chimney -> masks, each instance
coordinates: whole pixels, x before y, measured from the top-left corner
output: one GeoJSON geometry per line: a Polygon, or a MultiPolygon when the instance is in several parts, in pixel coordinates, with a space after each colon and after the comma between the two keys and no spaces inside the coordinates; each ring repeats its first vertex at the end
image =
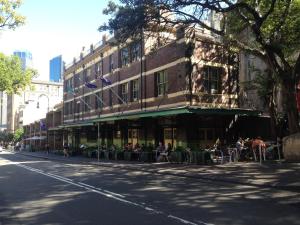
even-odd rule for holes
{"type": "Polygon", "coordinates": [[[103,34],[102,37],[102,44],[104,44],[105,46],[107,39],[107,38],[106,34],[103,34]]]}

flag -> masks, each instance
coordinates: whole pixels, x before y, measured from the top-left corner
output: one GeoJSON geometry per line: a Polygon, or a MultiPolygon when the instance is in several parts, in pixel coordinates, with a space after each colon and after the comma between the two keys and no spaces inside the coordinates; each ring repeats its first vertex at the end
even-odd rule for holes
{"type": "Polygon", "coordinates": [[[40,129],[42,130],[46,130],[46,124],[42,121],[40,121],[40,129]]]}
{"type": "Polygon", "coordinates": [[[86,82],[85,85],[87,88],[92,88],[93,89],[98,87],[94,84],[86,82]]]}
{"type": "Polygon", "coordinates": [[[112,83],[110,80],[102,76],[101,78],[100,76],[100,80],[104,83],[103,84],[107,85],[111,85],[112,83]]]}

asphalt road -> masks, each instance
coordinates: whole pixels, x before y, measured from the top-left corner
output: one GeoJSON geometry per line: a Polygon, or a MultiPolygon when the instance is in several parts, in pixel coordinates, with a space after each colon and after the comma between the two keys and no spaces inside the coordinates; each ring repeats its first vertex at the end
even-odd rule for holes
{"type": "Polygon", "coordinates": [[[202,225],[208,224],[215,225],[227,224],[242,225],[246,224],[250,225],[259,224],[265,225],[272,224],[300,224],[300,206],[299,202],[300,196],[299,192],[287,191],[211,181],[145,172],[75,163],[65,163],[47,160],[43,160],[15,154],[8,152],[0,152],[0,225],[24,224],[28,225],[34,224],[61,225],[65,224],[132,225],[171,225],[175,224],[202,225]]]}

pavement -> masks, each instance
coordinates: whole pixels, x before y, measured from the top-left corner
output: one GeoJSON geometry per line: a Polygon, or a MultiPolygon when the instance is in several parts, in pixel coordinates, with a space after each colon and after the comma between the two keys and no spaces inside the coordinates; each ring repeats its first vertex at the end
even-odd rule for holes
{"type": "Polygon", "coordinates": [[[18,154],[38,158],[63,162],[66,163],[74,163],[89,164],[97,166],[118,168],[121,169],[142,171],[151,173],[174,176],[186,177],[194,179],[198,179],[221,182],[226,182],[243,185],[254,186],[260,188],[272,188],[280,190],[285,190],[300,193],[300,163],[290,163],[282,161],[268,161],[261,164],[254,162],[240,162],[228,163],[220,165],[216,164],[212,165],[178,164],[179,163],[145,163],[130,161],[120,161],[99,159],[100,161],[94,158],[88,158],[81,156],[76,156],[66,157],[51,153],[47,154],[43,151],[32,152],[22,151],[15,154],[18,154]]]}

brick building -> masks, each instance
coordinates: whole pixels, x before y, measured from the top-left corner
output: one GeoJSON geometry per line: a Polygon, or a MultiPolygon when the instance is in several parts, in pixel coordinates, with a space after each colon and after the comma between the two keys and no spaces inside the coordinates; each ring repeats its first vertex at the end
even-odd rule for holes
{"type": "MultiPolygon", "coordinates": [[[[151,50],[151,42],[145,41],[132,42],[116,46],[110,44],[114,38],[104,39],[98,46],[91,46],[87,52],[81,54],[79,59],[74,59],[73,63],[65,68],[64,79],[63,125],[59,128],[64,130],[64,141],[72,145],[75,150],[80,144],[93,145],[99,144],[109,146],[113,144],[120,147],[127,143],[151,144],[156,146],[160,140],[165,144],[170,143],[175,147],[179,146],[195,148],[203,148],[207,145],[211,145],[219,138],[228,140],[237,135],[237,130],[240,125],[247,126],[243,117],[254,118],[259,114],[257,110],[238,107],[238,79],[239,75],[238,66],[238,55],[230,52],[214,38],[197,32],[195,38],[190,40],[183,31],[178,31],[173,40],[153,51],[151,50]]],[[[253,130],[247,133],[247,129],[243,129],[244,135],[250,135],[253,130]]],[[[262,134],[265,130],[259,129],[262,134]]]]}

